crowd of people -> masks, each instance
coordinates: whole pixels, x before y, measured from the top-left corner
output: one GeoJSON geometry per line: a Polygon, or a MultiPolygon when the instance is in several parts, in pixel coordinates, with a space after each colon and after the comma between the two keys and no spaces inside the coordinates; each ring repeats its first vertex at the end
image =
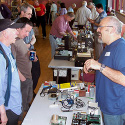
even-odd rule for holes
{"type": "Polygon", "coordinates": [[[42,33],[43,39],[46,39],[46,24],[50,24],[51,28],[49,36],[49,39],[51,47],[51,57],[53,58],[56,48],[58,48],[57,41],[61,41],[63,37],[68,33],[72,35],[74,39],[77,39],[72,30],[72,25],[74,21],[77,21],[79,30],[86,26],[86,23],[90,23],[92,27],[94,33],[95,53],[95,58],[87,60],[84,65],[84,72],[87,73],[91,71],[92,69],[96,70],[96,78],[95,82],[96,86],[96,99],[103,114],[104,118],[104,125],[125,125],[125,83],[124,84],[125,76],[125,67],[124,63],[125,53],[125,40],[120,36],[124,34],[122,30],[122,25],[124,26],[114,13],[114,11],[108,10],[108,14],[103,8],[103,5],[100,3],[94,6],[94,3],[90,2],[87,5],[87,1],[82,1],[82,6],[75,11],[76,5],[74,2],[68,9],[64,2],[58,1],[57,4],[53,1],[48,0],[46,5],[40,3],[36,0],[34,1],[25,2],[19,5],[18,12],[18,16],[13,21],[11,20],[12,14],[5,4],[0,4],[0,119],[1,125],[18,125],[18,121],[23,119],[23,115],[26,110],[27,113],[31,101],[35,95],[34,91],[36,87],[38,80],[40,76],[40,64],[39,59],[34,49],[34,45],[36,41],[36,38],[34,33],[33,26],[42,27],[42,33]],[[29,57],[31,52],[35,53],[34,54],[34,61],[30,60],[29,57]],[[106,43],[106,46],[102,45],[106,43]]]}

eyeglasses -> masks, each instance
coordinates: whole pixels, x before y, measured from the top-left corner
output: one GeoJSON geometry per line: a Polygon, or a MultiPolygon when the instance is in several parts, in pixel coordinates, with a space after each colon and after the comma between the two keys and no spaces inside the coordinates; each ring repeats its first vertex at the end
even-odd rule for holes
{"type": "Polygon", "coordinates": [[[98,26],[98,28],[105,27],[114,27],[112,26],[98,26]]]}
{"type": "Polygon", "coordinates": [[[26,13],[27,15],[32,16],[32,14],[30,13],[26,13]]]}

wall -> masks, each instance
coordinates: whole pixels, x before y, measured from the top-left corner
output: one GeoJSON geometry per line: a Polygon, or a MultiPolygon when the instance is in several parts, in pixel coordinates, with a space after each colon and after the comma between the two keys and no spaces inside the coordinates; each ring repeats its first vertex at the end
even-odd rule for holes
{"type": "MultiPolygon", "coordinates": [[[[76,3],[77,7],[75,8],[77,8],[81,7],[82,3],[81,5],[82,1],[83,0],[60,0],[65,3],[66,7],[67,8],[73,4],[74,3],[76,3]]],[[[39,0],[40,3],[46,4],[48,0],[39,0]]],[[[52,0],[56,3],[57,3],[58,0],[52,0]]],[[[91,0],[85,0],[89,2],[91,0]]]]}
{"type": "Polygon", "coordinates": [[[112,0],[108,0],[108,7],[112,7],[112,0]]]}
{"type": "Polygon", "coordinates": [[[99,3],[101,3],[102,4],[105,11],[107,10],[107,0],[93,0],[93,3],[95,3],[95,5],[99,3]]]}
{"type": "Polygon", "coordinates": [[[117,18],[125,24],[125,15],[123,15],[118,12],[116,12],[116,14],[117,18]]]}

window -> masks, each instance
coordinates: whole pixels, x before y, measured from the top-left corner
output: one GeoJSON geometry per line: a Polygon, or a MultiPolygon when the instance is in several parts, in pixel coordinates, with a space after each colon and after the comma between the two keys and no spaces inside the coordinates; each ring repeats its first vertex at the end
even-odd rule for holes
{"type": "MultiPolygon", "coordinates": [[[[125,0],[112,0],[112,2],[108,2],[108,6],[111,7],[113,7],[111,8],[117,11],[120,11],[121,13],[125,13],[125,0]],[[119,10],[124,10],[122,11],[119,10]]],[[[109,1],[111,0],[107,0],[109,1]]]]}

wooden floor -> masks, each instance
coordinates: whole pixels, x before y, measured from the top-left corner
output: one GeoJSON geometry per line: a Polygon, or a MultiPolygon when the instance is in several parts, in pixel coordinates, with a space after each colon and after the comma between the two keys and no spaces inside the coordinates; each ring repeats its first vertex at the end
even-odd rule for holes
{"type": "Polygon", "coordinates": [[[40,26],[39,31],[39,36],[36,37],[37,41],[36,40],[35,46],[36,52],[39,58],[41,69],[41,75],[38,82],[37,86],[35,90],[35,93],[37,93],[42,83],[44,83],[44,81],[52,81],[53,79],[53,74],[52,69],[48,68],[48,66],[51,60],[51,49],[49,39],[49,35],[51,27],[52,26],[46,25],[46,31],[47,35],[46,39],[43,39],[42,36],[42,31],[40,26]]]}

